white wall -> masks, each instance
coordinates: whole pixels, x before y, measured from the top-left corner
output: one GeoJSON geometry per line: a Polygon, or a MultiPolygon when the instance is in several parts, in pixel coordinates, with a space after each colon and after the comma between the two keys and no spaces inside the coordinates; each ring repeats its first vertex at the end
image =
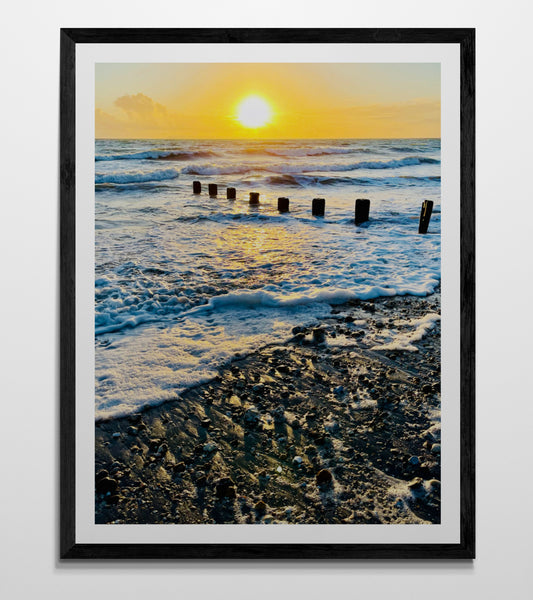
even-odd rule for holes
{"type": "Polygon", "coordinates": [[[80,3],[65,0],[31,1],[3,4],[1,46],[1,185],[2,327],[3,349],[0,435],[4,451],[0,469],[1,529],[0,592],[5,599],[30,599],[49,593],[57,599],[190,597],[195,598],[326,598],[332,595],[371,598],[446,598],[521,599],[529,597],[532,521],[531,433],[533,397],[526,385],[530,368],[532,330],[531,303],[533,200],[528,179],[533,159],[531,48],[529,3],[521,0],[420,2],[413,0],[324,1],[253,0],[187,3],[156,0],[96,0],[80,3]],[[57,564],[57,409],[58,119],[59,27],[255,26],[304,27],[477,27],[477,254],[478,297],[477,464],[477,560],[472,564],[403,563],[209,564],[57,564]]]}

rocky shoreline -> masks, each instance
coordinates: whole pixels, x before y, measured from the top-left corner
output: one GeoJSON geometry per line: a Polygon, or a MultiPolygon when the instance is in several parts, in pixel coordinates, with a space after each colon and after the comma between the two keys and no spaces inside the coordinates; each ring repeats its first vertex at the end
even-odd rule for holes
{"type": "Polygon", "coordinates": [[[425,298],[407,297],[380,298],[373,301],[353,301],[337,307],[319,326],[294,328],[292,340],[282,345],[271,345],[223,366],[213,380],[185,391],[180,398],[126,417],[95,423],[95,523],[292,523],[297,524],[440,523],[440,293],[425,298]]]}

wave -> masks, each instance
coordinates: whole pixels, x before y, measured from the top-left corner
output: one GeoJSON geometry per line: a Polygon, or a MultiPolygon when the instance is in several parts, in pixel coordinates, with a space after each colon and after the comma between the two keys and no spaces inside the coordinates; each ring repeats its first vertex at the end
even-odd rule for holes
{"type": "Polygon", "coordinates": [[[332,305],[341,304],[354,299],[364,300],[401,295],[410,295],[423,297],[433,292],[439,280],[432,280],[425,287],[399,288],[376,286],[365,286],[359,291],[342,288],[332,288],[299,293],[295,293],[284,296],[277,295],[263,290],[239,290],[226,294],[212,297],[207,303],[193,308],[183,313],[184,317],[200,313],[231,308],[254,308],[258,307],[275,308],[284,308],[319,303],[326,303],[332,305]]]}
{"type": "Polygon", "coordinates": [[[186,167],[182,169],[182,173],[190,175],[242,175],[259,171],[268,171],[264,166],[231,164],[224,166],[217,166],[209,164],[210,165],[202,165],[186,167]]]}
{"type": "Polygon", "coordinates": [[[427,157],[412,156],[396,160],[382,161],[364,161],[348,164],[315,165],[302,169],[303,173],[307,170],[320,171],[348,171],[364,169],[392,169],[407,166],[415,166],[425,164],[440,164],[440,160],[427,157]]]}
{"type": "Polygon", "coordinates": [[[170,186],[160,183],[162,182],[148,181],[149,182],[131,183],[101,183],[95,184],[95,192],[103,192],[130,193],[133,191],[144,191],[148,193],[156,193],[164,189],[168,189],[170,186]]]}
{"type": "Polygon", "coordinates": [[[152,181],[161,181],[174,179],[179,177],[180,171],[176,169],[162,169],[150,172],[136,171],[104,173],[95,174],[95,184],[111,184],[146,183],[152,181]]]}
{"type": "Polygon", "coordinates": [[[278,175],[274,175],[270,176],[264,178],[264,183],[275,186],[277,185],[284,186],[295,186],[304,187],[310,185],[317,184],[320,178],[308,176],[299,176],[288,174],[282,174],[278,175]]]}
{"type": "Polygon", "coordinates": [[[292,186],[296,187],[319,186],[353,185],[364,186],[394,186],[417,185],[431,185],[440,184],[441,176],[429,176],[425,177],[415,176],[381,177],[372,178],[356,177],[327,177],[283,174],[270,176],[264,178],[264,183],[274,186],[292,186]]]}
{"type": "Polygon", "coordinates": [[[95,161],[133,160],[180,160],[192,160],[198,158],[208,158],[214,156],[218,156],[215,152],[209,151],[161,151],[158,150],[154,151],[148,151],[125,154],[103,155],[95,155],[95,161]]]}
{"type": "Polygon", "coordinates": [[[392,169],[407,166],[415,166],[425,164],[440,164],[440,160],[427,157],[412,156],[388,161],[363,161],[352,163],[307,164],[299,165],[275,164],[271,165],[259,164],[246,164],[238,163],[222,165],[205,164],[187,166],[183,168],[182,173],[192,175],[242,175],[250,173],[267,172],[279,174],[288,174],[295,175],[299,173],[320,172],[339,172],[367,169],[392,169]]]}
{"type": "Polygon", "coordinates": [[[274,150],[263,148],[245,148],[240,152],[247,155],[263,155],[287,158],[294,157],[341,155],[365,153],[374,153],[375,151],[369,148],[349,148],[327,147],[321,148],[290,148],[278,150],[274,150]]]}

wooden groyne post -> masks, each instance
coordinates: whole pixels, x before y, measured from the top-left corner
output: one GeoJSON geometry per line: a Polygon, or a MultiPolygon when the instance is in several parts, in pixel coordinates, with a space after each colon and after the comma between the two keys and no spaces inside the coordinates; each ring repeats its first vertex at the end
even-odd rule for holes
{"type": "Polygon", "coordinates": [[[419,225],[418,234],[426,234],[427,232],[433,208],[433,201],[428,200],[424,200],[422,204],[419,225]]]}
{"type": "Polygon", "coordinates": [[[355,224],[358,225],[363,223],[369,220],[370,200],[368,199],[356,199],[355,206],[355,224]]]}
{"type": "Polygon", "coordinates": [[[289,198],[285,197],[281,197],[279,198],[278,199],[278,211],[281,213],[289,212],[289,198]]]}
{"type": "Polygon", "coordinates": [[[201,194],[201,182],[199,181],[193,181],[193,193],[196,194],[201,194]]]}
{"type": "Polygon", "coordinates": [[[208,190],[209,196],[213,197],[217,196],[218,192],[218,188],[217,184],[208,184],[208,190]]]}
{"type": "Polygon", "coordinates": [[[235,200],[236,198],[236,189],[233,187],[228,187],[227,190],[227,199],[235,200]]]}
{"type": "Polygon", "coordinates": [[[249,204],[254,205],[259,204],[259,193],[257,192],[250,192],[249,197],[249,204]]]}
{"type": "Polygon", "coordinates": [[[315,198],[312,202],[312,212],[313,216],[324,216],[325,212],[325,199],[323,198],[315,198]]]}

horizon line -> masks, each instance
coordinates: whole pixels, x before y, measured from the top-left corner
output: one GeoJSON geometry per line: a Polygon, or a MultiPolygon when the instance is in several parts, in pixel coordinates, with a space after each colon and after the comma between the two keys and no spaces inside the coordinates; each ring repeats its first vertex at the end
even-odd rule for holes
{"type": "Polygon", "coordinates": [[[168,137],[95,137],[95,141],[110,140],[118,141],[133,140],[140,140],[144,141],[151,140],[164,140],[197,141],[284,141],[307,140],[360,140],[401,140],[399,139],[418,140],[428,139],[435,140],[440,140],[441,136],[431,136],[409,137],[402,136],[398,137],[347,137],[343,138],[337,137],[310,137],[288,138],[248,138],[244,137],[228,138],[208,137],[190,138],[168,137]]]}

